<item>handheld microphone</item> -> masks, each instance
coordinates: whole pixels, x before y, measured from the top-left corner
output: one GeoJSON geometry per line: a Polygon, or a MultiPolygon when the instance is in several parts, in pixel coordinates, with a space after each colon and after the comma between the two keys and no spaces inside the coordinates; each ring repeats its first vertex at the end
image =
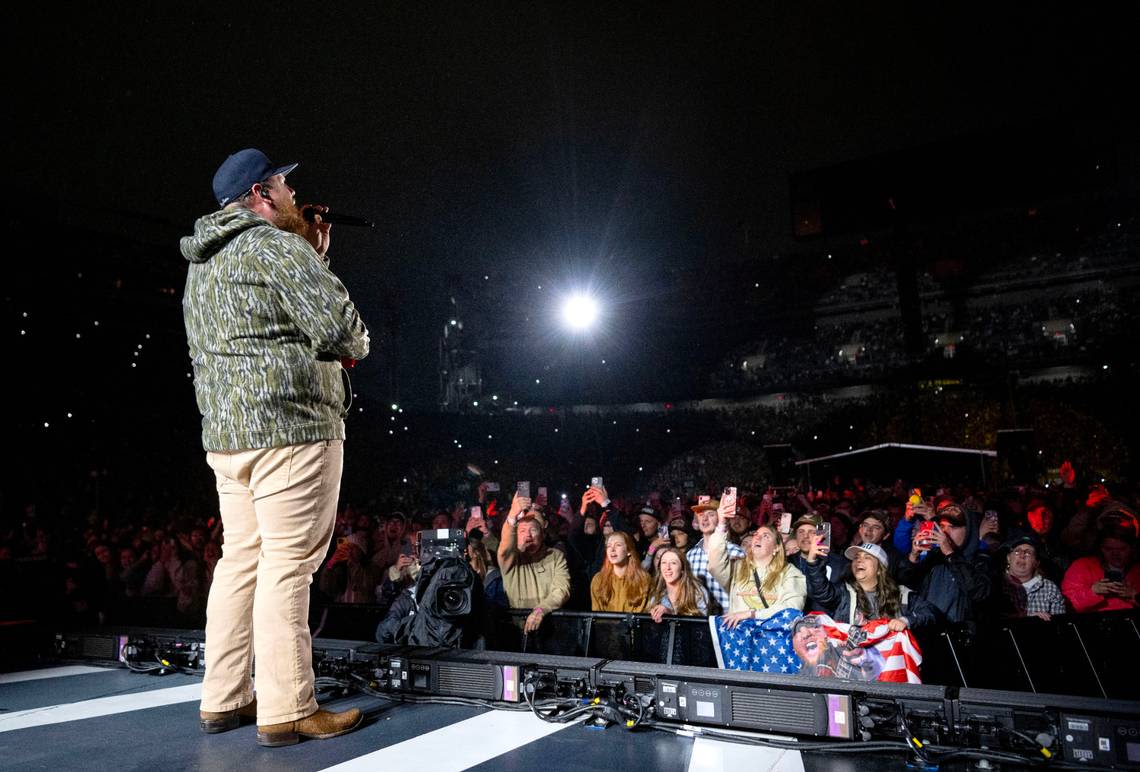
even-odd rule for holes
{"type": "MultiPolygon", "coordinates": [[[[369,228],[373,228],[375,224],[365,218],[344,214],[336,213],[332,211],[327,211],[320,214],[322,221],[326,223],[369,228]]],[[[312,206],[307,206],[302,209],[302,215],[305,220],[313,223],[318,212],[312,206]]]]}

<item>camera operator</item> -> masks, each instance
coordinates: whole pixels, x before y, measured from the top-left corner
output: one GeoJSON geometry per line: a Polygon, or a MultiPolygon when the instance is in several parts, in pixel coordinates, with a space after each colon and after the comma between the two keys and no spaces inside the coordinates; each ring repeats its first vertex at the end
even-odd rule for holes
{"type": "Polygon", "coordinates": [[[484,615],[483,579],[470,567],[466,538],[461,530],[433,529],[415,534],[415,551],[409,565],[416,577],[413,584],[395,599],[376,631],[377,642],[390,644],[473,648],[480,645],[484,615]]]}

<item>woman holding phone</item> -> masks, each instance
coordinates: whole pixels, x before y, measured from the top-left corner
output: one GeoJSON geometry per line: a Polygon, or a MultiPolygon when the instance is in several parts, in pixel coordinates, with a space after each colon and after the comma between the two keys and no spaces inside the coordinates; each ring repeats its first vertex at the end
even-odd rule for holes
{"type": "Polygon", "coordinates": [[[819,540],[809,548],[805,563],[809,596],[838,622],[860,625],[875,619],[889,619],[888,628],[896,632],[932,624],[936,619],[935,609],[930,603],[906,587],[897,585],[890,575],[889,559],[885,550],[879,544],[865,543],[849,547],[844,554],[851,561],[837,585],[828,581],[823,572],[824,560],[819,559],[829,554],[831,548],[819,540]]]}
{"type": "Polygon", "coordinates": [[[791,608],[802,611],[806,597],[806,581],[804,575],[786,560],[782,537],[772,524],[761,526],[756,532],[743,558],[731,558],[728,553],[728,520],[735,515],[733,503],[725,496],[717,510],[718,525],[709,539],[709,567],[713,577],[724,587],[729,589],[730,603],[724,618],[726,627],[732,629],[745,619],[764,620],[785,609],[791,608]]]}
{"type": "Polygon", "coordinates": [[[1112,527],[1101,530],[1096,539],[1096,555],[1076,559],[1065,574],[1062,583],[1062,592],[1076,612],[1083,613],[1136,608],[1140,585],[1140,565],[1136,560],[1135,549],[1136,535],[1130,528],[1112,527]]]}

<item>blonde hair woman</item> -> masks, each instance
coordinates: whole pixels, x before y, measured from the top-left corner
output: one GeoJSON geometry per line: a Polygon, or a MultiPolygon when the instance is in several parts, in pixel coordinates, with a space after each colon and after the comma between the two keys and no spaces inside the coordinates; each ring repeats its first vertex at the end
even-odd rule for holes
{"type": "Polygon", "coordinates": [[[731,629],[746,619],[764,620],[785,609],[803,610],[806,596],[806,579],[799,570],[787,562],[782,537],[773,525],[764,525],[757,530],[743,558],[730,558],[727,551],[728,521],[733,515],[723,502],[718,510],[718,524],[709,541],[709,565],[713,576],[724,588],[729,588],[730,604],[724,617],[725,627],[731,629]]]}

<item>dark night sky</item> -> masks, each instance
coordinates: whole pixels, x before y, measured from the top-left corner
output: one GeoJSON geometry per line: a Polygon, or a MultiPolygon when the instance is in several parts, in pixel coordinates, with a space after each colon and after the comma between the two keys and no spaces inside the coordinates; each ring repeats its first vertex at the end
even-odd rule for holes
{"type": "Polygon", "coordinates": [[[334,231],[333,263],[370,322],[386,303],[397,303],[403,319],[401,377],[405,390],[435,399],[434,349],[448,272],[549,277],[595,275],[643,290],[636,301],[651,304],[660,269],[718,259],[742,222],[777,249],[790,241],[788,178],[793,173],[1008,124],[1096,112],[1121,116],[1135,95],[1133,54],[1136,25],[1115,3],[1050,12],[1041,5],[759,2],[714,12],[696,3],[330,4],[323,10],[299,11],[273,3],[89,4],[75,11],[50,3],[22,7],[5,32],[12,143],[5,167],[9,190],[21,196],[42,195],[86,213],[106,208],[162,218],[182,231],[211,206],[209,182],[217,163],[238,147],[259,146],[276,159],[302,162],[290,179],[301,201],[318,201],[377,220],[376,233],[334,231]]]}

